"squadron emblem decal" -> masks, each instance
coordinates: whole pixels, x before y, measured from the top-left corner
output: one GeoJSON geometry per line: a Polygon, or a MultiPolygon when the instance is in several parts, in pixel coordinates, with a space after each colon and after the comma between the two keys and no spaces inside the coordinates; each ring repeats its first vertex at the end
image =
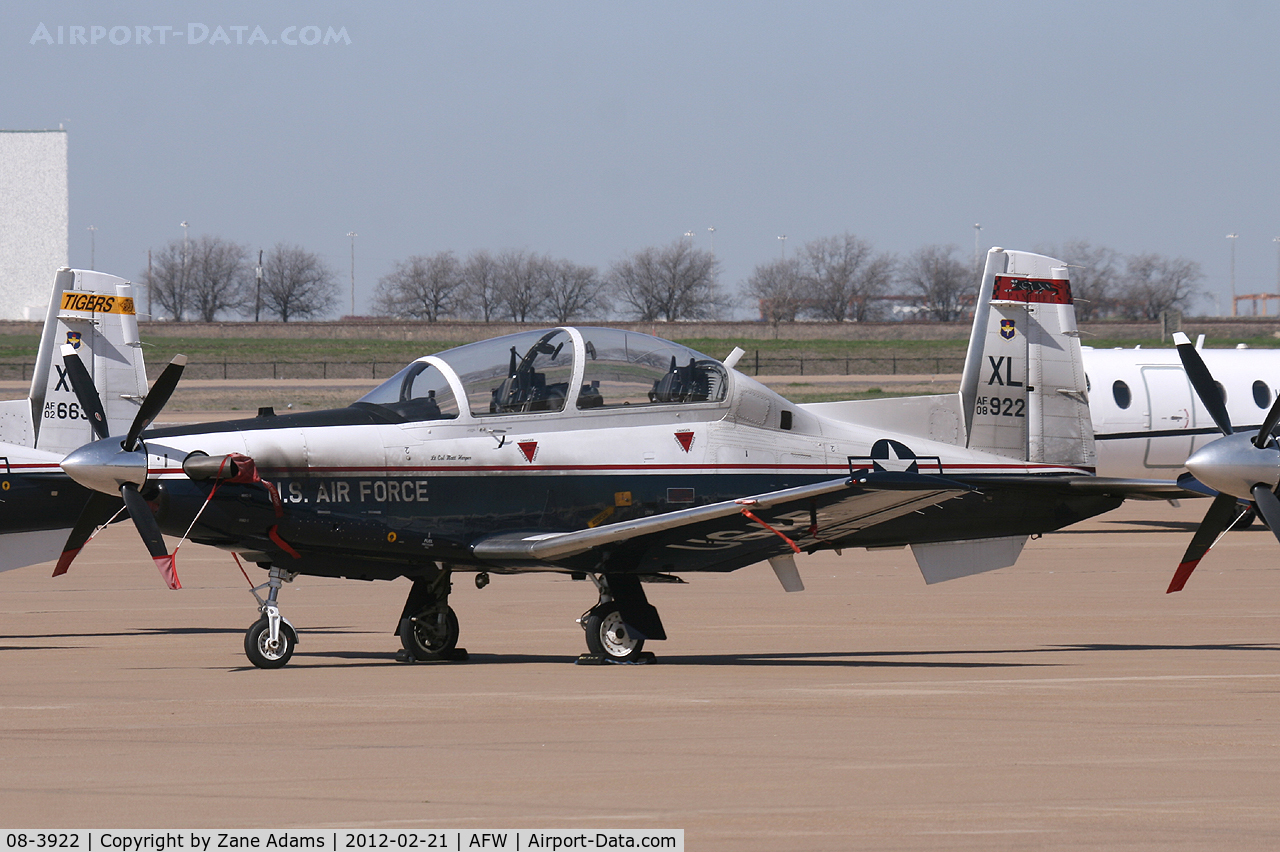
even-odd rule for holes
{"type": "Polygon", "coordinates": [[[1000,323],[1000,336],[1006,340],[1012,340],[1016,334],[1015,321],[1011,319],[1002,319],[1000,323]]]}
{"type": "Polygon", "coordinates": [[[82,333],[75,331],[68,331],[66,343],[70,345],[77,350],[80,348],[82,341],[82,333]]]}

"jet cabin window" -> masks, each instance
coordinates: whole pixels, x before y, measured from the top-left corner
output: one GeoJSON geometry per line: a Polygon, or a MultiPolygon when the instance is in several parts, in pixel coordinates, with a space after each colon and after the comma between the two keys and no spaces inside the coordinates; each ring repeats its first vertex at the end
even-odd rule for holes
{"type": "Polygon", "coordinates": [[[377,404],[394,412],[409,421],[452,419],[458,416],[458,407],[453,393],[447,381],[437,368],[425,362],[414,362],[365,396],[358,402],[377,404]]]}
{"type": "Polygon", "coordinates": [[[727,386],[726,372],[720,363],[687,347],[647,335],[611,329],[583,328],[585,352],[584,385],[580,390],[577,402],[578,409],[610,408],[723,401],[727,386]]]}
{"type": "Polygon", "coordinates": [[[1132,399],[1130,390],[1127,384],[1121,380],[1117,380],[1113,384],[1112,390],[1114,399],[1117,406],[1122,409],[1126,409],[1130,406],[1132,399]]]}
{"type": "Polygon", "coordinates": [[[1252,390],[1254,401],[1258,408],[1263,409],[1270,407],[1272,400],[1270,388],[1263,380],[1256,380],[1252,386],[1252,390]]]}
{"type": "Polygon", "coordinates": [[[467,395],[467,403],[473,416],[563,411],[568,396],[574,363],[574,348],[571,336],[563,330],[544,330],[514,334],[457,348],[438,355],[457,372],[467,395]]]}

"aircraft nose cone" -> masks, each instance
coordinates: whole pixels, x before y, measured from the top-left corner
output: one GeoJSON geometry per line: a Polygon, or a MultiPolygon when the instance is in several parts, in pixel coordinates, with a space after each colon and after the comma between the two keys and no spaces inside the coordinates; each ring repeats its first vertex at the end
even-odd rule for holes
{"type": "Polygon", "coordinates": [[[1252,435],[1238,433],[1215,441],[1196,451],[1186,460],[1186,467],[1200,482],[1220,492],[1251,500],[1253,485],[1264,484],[1273,490],[1280,479],[1280,452],[1272,447],[1260,449],[1252,445],[1252,435]]]}
{"type": "Polygon", "coordinates": [[[64,472],[75,481],[88,488],[110,494],[117,494],[122,483],[129,482],[140,487],[145,483],[147,470],[147,456],[145,451],[125,452],[122,448],[122,438],[111,437],[84,446],[72,452],[60,464],[64,472]]]}

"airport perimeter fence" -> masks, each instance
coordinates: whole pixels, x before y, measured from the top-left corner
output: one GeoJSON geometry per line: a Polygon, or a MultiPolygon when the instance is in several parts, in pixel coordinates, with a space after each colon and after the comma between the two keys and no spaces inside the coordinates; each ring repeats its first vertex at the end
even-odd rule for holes
{"type": "MultiPolygon", "coordinates": [[[[737,366],[745,374],[758,376],[783,375],[792,376],[912,375],[958,373],[963,369],[963,357],[807,357],[763,356],[758,351],[742,357],[737,366]]],[[[194,358],[186,365],[184,379],[223,380],[248,379],[308,380],[367,379],[373,381],[389,378],[405,366],[404,361],[202,361],[194,358]]],[[[27,362],[0,362],[0,380],[30,381],[35,363],[27,362]]],[[[155,380],[167,362],[152,362],[147,365],[148,378],[155,380]]]]}

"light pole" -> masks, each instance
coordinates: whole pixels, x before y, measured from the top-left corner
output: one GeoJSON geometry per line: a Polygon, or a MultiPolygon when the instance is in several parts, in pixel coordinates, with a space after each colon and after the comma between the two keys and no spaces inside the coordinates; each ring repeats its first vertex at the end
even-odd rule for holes
{"type": "Polygon", "coordinates": [[[981,224],[975,223],[973,227],[975,231],[975,241],[974,260],[975,268],[980,263],[980,232],[982,228],[981,224]]]}
{"type": "Polygon", "coordinates": [[[255,309],[255,323],[260,321],[260,311],[262,303],[262,298],[261,294],[263,279],[263,269],[262,260],[264,251],[260,248],[258,262],[255,270],[256,278],[255,309]]]}
{"type": "Polygon", "coordinates": [[[1226,234],[1226,238],[1230,240],[1231,249],[1230,258],[1230,282],[1232,302],[1232,310],[1231,314],[1233,317],[1237,316],[1236,299],[1235,268],[1235,244],[1238,237],[1238,233],[1226,234]]]}
{"type": "Polygon", "coordinates": [[[691,229],[684,233],[683,237],[688,239],[690,247],[692,248],[695,235],[691,229]]]}
{"type": "Polygon", "coordinates": [[[91,225],[87,227],[91,235],[91,270],[95,270],[96,231],[97,229],[95,226],[91,225]]]}
{"type": "MultiPolygon", "coordinates": [[[[1277,243],[1277,282],[1276,291],[1278,296],[1280,296],[1280,236],[1278,236],[1273,238],[1273,242],[1277,243]]],[[[1280,313],[1280,306],[1278,306],[1278,313],[1280,313]]]]}
{"type": "MultiPolygon", "coordinates": [[[[184,294],[187,281],[188,251],[188,230],[189,226],[188,222],[184,220],[180,224],[184,231],[183,253],[182,258],[181,272],[180,293],[184,294]]],[[[181,303],[178,298],[175,298],[175,320],[181,320],[181,303]]],[[[181,299],[185,302],[185,295],[181,295],[181,299]]]]}
{"type": "Polygon", "coordinates": [[[355,258],[354,249],[354,241],[358,234],[353,231],[346,234],[351,240],[351,316],[355,317],[355,290],[354,267],[355,258]]]}
{"type": "Polygon", "coordinates": [[[787,237],[786,235],[781,235],[776,238],[780,241],[781,249],[781,259],[785,262],[785,248],[787,237]]]}
{"type": "Polygon", "coordinates": [[[708,230],[710,233],[711,247],[711,251],[714,258],[715,252],[715,227],[709,227],[708,230]]]}

